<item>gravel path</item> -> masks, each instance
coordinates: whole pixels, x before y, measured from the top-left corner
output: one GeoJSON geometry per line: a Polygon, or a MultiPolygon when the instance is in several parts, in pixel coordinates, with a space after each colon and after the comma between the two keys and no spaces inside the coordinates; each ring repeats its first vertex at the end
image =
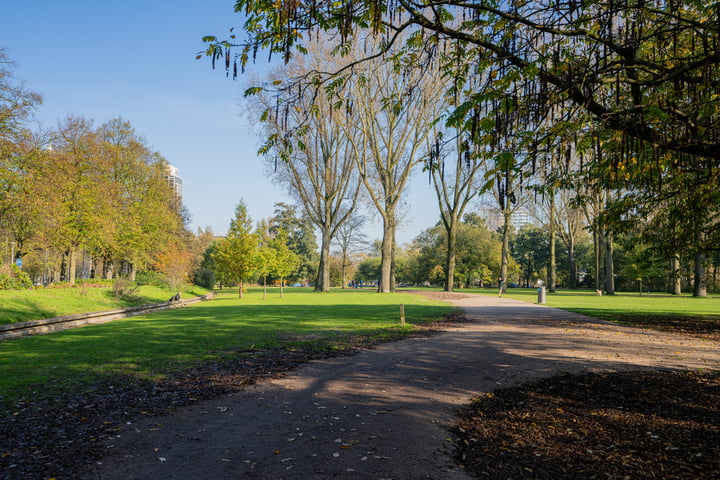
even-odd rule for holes
{"type": "Polygon", "coordinates": [[[259,383],[241,392],[181,409],[169,416],[137,419],[107,445],[109,455],[86,479],[351,479],[471,479],[452,459],[453,440],[448,429],[458,409],[480,394],[560,372],[573,373],[646,369],[720,369],[720,345],[688,337],[618,326],[561,310],[495,297],[458,294],[448,296],[472,320],[438,335],[386,344],[358,355],[311,362],[276,380],[259,383]]]}

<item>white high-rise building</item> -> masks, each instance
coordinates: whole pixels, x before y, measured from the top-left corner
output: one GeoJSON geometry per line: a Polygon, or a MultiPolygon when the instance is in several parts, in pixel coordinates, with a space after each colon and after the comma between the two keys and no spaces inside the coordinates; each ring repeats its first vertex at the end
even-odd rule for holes
{"type": "MultiPolygon", "coordinates": [[[[510,226],[516,231],[535,224],[534,220],[527,209],[523,208],[517,208],[512,213],[510,219],[510,226]]],[[[501,228],[504,222],[502,211],[497,208],[489,208],[483,210],[481,214],[487,223],[488,229],[495,231],[501,228]]]]}
{"type": "Polygon", "coordinates": [[[179,169],[169,164],[168,163],[167,170],[166,179],[168,183],[174,190],[178,199],[182,198],[182,180],[179,175],[179,169]]]}

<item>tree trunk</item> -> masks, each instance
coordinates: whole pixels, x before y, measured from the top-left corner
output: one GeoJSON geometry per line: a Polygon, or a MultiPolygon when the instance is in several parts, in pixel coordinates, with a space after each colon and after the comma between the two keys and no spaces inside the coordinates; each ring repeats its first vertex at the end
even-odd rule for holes
{"type": "Polygon", "coordinates": [[[451,222],[450,227],[447,231],[447,245],[446,268],[445,292],[452,292],[454,288],[454,279],[456,264],[456,247],[457,227],[457,223],[455,219],[451,222]]]}
{"type": "Polygon", "coordinates": [[[698,250],[695,256],[694,281],[693,294],[694,297],[707,297],[706,275],[705,254],[703,250],[698,250]]]}
{"type": "Polygon", "coordinates": [[[602,274],[602,265],[601,261],[602,255],[602,234],[597,227],[593,232],[594,253],[595,259],[595,287],[597,292],[600,293],[603,289],[603,283],[601,278],[602,274]]]}
{"type": "Polygon", "coordinates": [[[393,247],[394,240],[393,238],[393,231],[390,221],[386,216],[383,221],[383,236],[381,250],[381,276],[378,291],[381,293],[387,293],[391,292],[391,287],[393,247]]]}
{"type": "Polygon", "coordinates": [[[315,287],[315,291],[322,292],[329,292],[330,288],[330,265],[329,261],[330,249],[330,236],[327,230],[323,229],[321,232],[321,240],[320,257],[319,268],[315,287]]]}
{"type": "Polygon", "coordinates": [[[509,246],[510,222],[511,213],[509,207],[506,206],[503,212],[504,221],[503,225],[501,259],[501,264],[499,282],[499,296],[507,290],[507,281],[509,246]]]}
{"type": "Polygon", "coordinates": [[[397,268],[396,259],[396,254],[395,235],[396,233],[394,224],[393,222],[391,237],[391,251],[390,274],[390,292],[396,292],[396,266],[397,268]]]}
{"type": "Polygon", "coordinates": [[[550,252],[548,278],[548,289],[550,293],[555,293],[556,289],[556,238],[555,232],[556,228],[555,213],[555,201],[554,194],[551,194],[550,203],[549,233],[550,235],[550,252]]]}
{"type": "Polygon", "coordinates": [[[68,254],[68,276],[67,281],[71,284],[76,284],[77,265],[76,258],[76,251],[71,249],[68,254]]]}
{"type": "Polygon", "coordinates": [[[347,263],[347,252],[343,250],[342,255],[341,276],[341,281],[342,285],[341,288],[344,289],[346,288],[346,268],[348,264],[347,263]]]}
{"type": "Polygon", "coordinates": [[[68,281],[67,276],[68,278],[68,260],[69,252],[64,252],[61,256],[60,272],[59,275],[60,281],[68,281]]]}
{"type": "Polygon", "coordinates": [[[103,275],[105,279],[110,280],[113,278],[114,274],[114,264],[111,260],[107,260],[104,262],[103,269],[103,275]]]}
{"type": "Polygon", "coordinates": [[[680,271],[680,258],[679,254],[676,254],[671,257],[670,262],[670,286],[671,284],[670,292],[674,295],[680,295],[682,292],[682,281],[680,271]]]}
{"type": "Polygon", "coordinates": [[[243,294],[244,286],[244,282],[242,278],[240,278],[238,284],[239,282],[239,298],[242,299],[244,298],[244,292],[243,294]]]}
{"type": "Polygon", "coordinates": [[[613,247],[613,232],[606,232],[605,237],[605,290],[608,295],[615,295],[614,274],[613,247]]]}
{"type": "Polygon", "coordinates": [[[577,289],[578,285],[577,276],[577,264],[575,255],[574,244],[574,239],[571,239],[569,243],[568,249],[568,253],[569,285],[569,289],[577,289]]]}

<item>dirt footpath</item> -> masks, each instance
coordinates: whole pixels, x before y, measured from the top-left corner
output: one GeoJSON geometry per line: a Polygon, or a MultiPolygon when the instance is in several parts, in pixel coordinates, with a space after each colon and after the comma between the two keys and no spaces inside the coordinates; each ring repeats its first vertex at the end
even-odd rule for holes
{"type": "Polygon", "coordinates": [[[652,368],[687,369],[720,369],[719,343],[613,325],[569,312],[496,297],[457,294],[451,301],[464,308],[471,321],[432,337],[410,339],[384,345],[357,355],[312,362],[304,365],[282,378],[248,387],[245,391],[181,409],[169,416],[144,419],[129,424],[107,447],[110,454],[86,479],[118,479],[471,479],[452,459],[453,441],[448,430],[457,408],[466,405],[479,394],[561,372],[574,373],[652,368]]]}

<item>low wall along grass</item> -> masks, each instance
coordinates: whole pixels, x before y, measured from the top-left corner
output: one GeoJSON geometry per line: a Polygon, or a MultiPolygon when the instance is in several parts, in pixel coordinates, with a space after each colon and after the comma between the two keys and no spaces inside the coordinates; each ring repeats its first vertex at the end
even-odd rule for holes
{"type": "MultiPolygon", "coordinates": [[[[105,288],[84,287],[79,285],[75,287],[30,289],[22,290],[0,290],[0,325],[4,324],[43,319],[73,314],[116,309],[146,304],[164,302],[177,292],[169,289],[148,285],[141,286],[129,297],[116,298],[112,287],[105,288]]],[[[183,299],[206,294],[207,290],[197,287],[187,287],[182,293],[183,299]]]]}
{"type": "Polygon", "coordinates": [[[186,307],[43,335],[0,341],[0,405],[7,406],[14,401],[70,392],[91,391],[93,385],[122,379],[155,380],[202,363],[226,359],[253,346],[259,348],[304,338],[338,337],[348,334],[365,334],[380,335],[401,331],[399,305],[405,304],[406,330],[412,330],[414,325],[433,321],[455,310],[449,305],[416,295],[400,293],[380,295],[371,291],[349,290],[318,294],[308,289],[286,289],[284,298],[280,298],[278,290],[270,290],[267,300],[262,300],[262,289],[251,289],[243,300],[237,299],[237,292],[225,291],[210,301],[186,307]]]}

